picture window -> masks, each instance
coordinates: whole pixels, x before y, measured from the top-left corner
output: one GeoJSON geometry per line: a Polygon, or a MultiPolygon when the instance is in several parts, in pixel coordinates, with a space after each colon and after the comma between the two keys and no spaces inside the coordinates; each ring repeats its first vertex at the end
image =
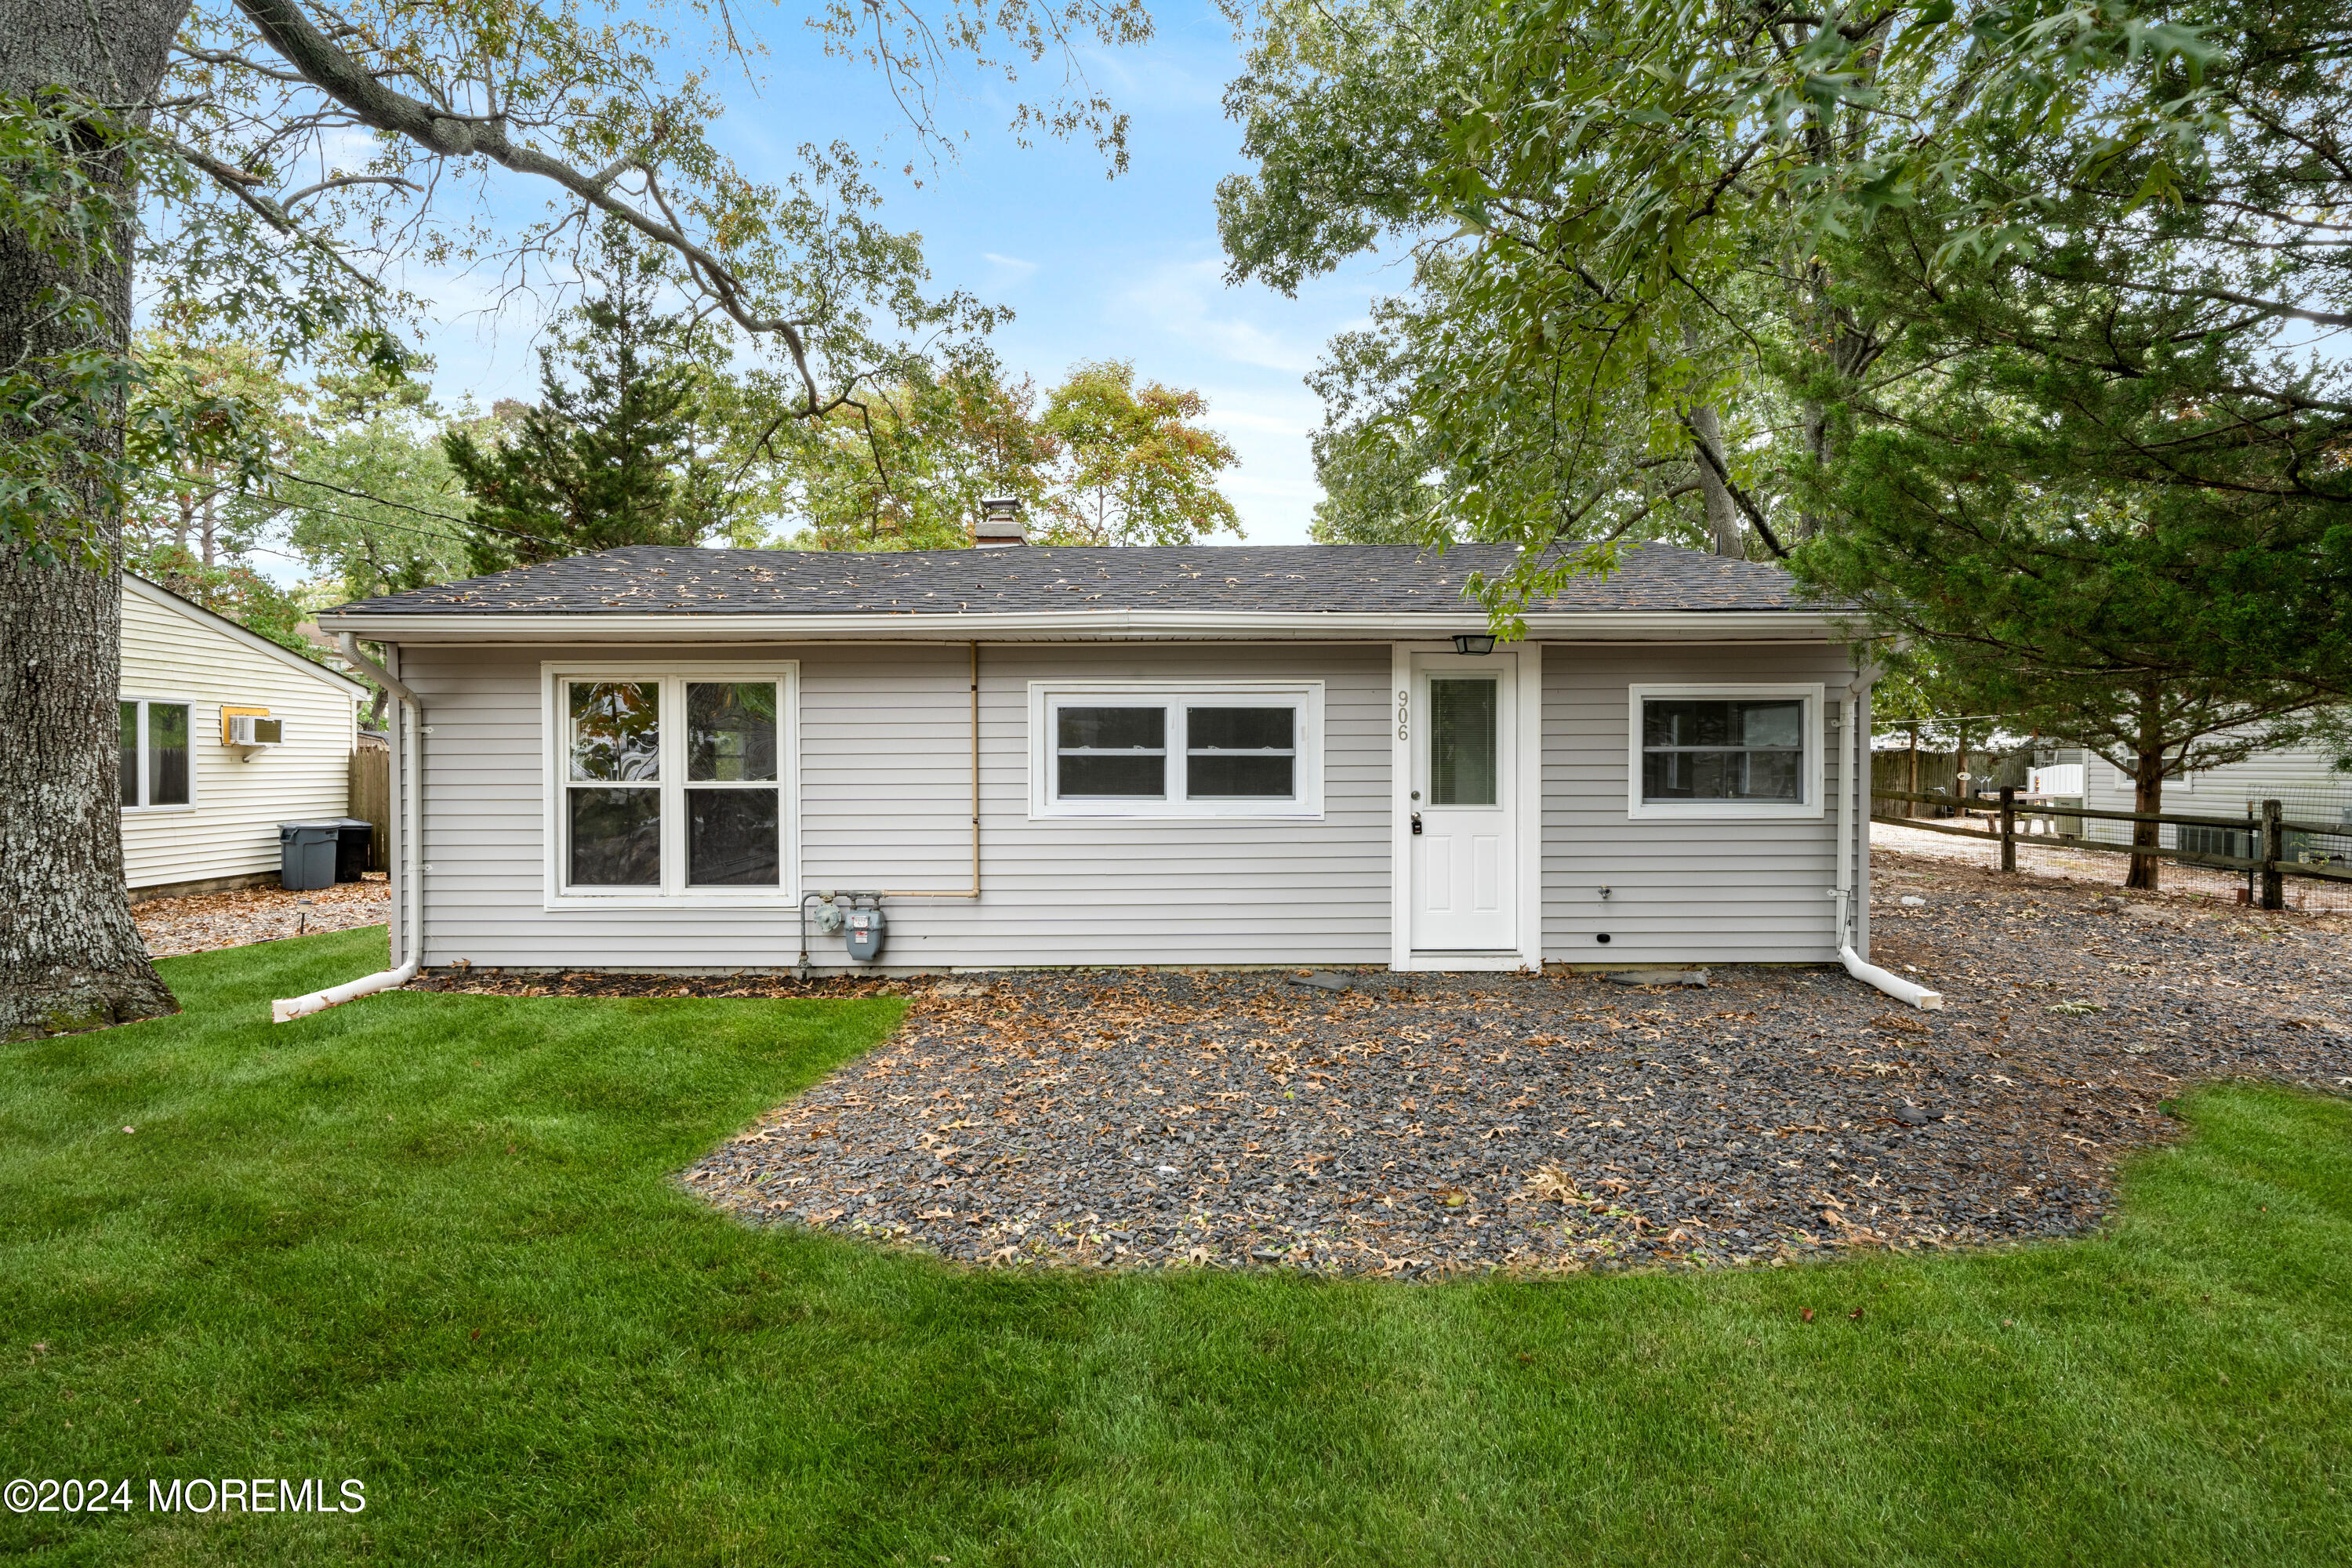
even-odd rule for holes
{"type": "Polygon", "coordinates": [[[789,816],[782,772],[787,751],[786,680],[774,677],[629,674],[559,677],[554,707],[561,722],[560,890],[567,896],[781,894],[785,886],[789,816]]]}

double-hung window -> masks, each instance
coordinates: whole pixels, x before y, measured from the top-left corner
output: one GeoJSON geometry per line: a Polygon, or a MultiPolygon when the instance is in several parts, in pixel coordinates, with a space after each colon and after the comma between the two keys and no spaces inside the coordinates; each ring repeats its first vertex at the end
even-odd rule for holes
{"type": "Polygon", "coordinates": [[[1032,686],[1032,809],[1034,816],[1295,817],[1321,815],[1321,686],[1317,682],[1040,683],[1032,686]]]}
{"type": "Polygon", "coordinates": [[[127,810],[188,807],[194,804],[192,740],[192,705],[184,701],[125,698],[119,700],[119,771],[121,806],[127,810]]]}
{"type": "Polygon", "coordinates": [[[1822,807],[1820,686],[1742,686],[1709,687],[1634,687],[1631,693],[1630,814],[1634,816],[1738,818],[1820,816],[1822,807]]]}
{"type": "Polygon", "coordinates": [[[698,667],[550,668],[551,772],[550,893],[557,899],[779,900],[791,895],[793,672],[789,668],[744,668],[698,667]]]}

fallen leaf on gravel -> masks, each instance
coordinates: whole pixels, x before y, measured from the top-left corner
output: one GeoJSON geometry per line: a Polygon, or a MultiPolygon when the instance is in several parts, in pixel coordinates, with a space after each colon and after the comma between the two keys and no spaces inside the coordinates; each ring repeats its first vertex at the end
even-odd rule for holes
{"type": "Polygon", "coordinates": [[[2053,1013],[2070,1016],[2081,1016],[2104,1011],[2105,1004],[2076,1000],[2073,1000],[2053,1005],[2048,1010],[2053,1013]]]}

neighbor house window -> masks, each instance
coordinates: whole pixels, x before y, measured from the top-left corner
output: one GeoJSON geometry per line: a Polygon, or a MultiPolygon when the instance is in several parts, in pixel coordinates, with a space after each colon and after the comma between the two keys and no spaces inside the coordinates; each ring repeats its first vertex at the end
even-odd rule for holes
{"type": "Polygon", "coordinates": [[[631,671],[554,674],[551,710],[559,727],[556,894],[586,896],[780,895],[786,886],[788,675],[714,670],[707,675],[631,671]]]}
{"type": "Polygon", "coordinates": [[[192,805],[191,703],[142,699],[124,699],[119,701],[119,771],[121,805],[126,809],[187,806],[192,805]]]}
{"type": "Polygon", "coordinates": [[[1821,797],[1821,763],[1816,717],[1821,709],[1820,689],[1811,687],[1634,688],[1630,718],[1633,733],[1631,800],[1634,816],[1818,815],[1821,797]]]}
{"type": "Polygon", "coordinates": [[[1234,683],[1055,687],[1043,682],[1032,687],[1033,721],[1036,741],[1032,809],[1038,815],[1169,816],[1319,815],[1320,686],[1317,683],[1234,683]]]}

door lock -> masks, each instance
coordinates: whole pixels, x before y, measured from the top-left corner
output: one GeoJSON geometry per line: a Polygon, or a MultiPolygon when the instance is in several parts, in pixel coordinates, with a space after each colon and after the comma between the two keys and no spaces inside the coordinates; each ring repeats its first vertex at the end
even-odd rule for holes
{"type": "Polygon", "coordinates": [[[1423,826],[1421,814],[1417,811],[1411,814],[1411,830],[1413,836],[1421,836],[1423,832],[1423,826]]]}

